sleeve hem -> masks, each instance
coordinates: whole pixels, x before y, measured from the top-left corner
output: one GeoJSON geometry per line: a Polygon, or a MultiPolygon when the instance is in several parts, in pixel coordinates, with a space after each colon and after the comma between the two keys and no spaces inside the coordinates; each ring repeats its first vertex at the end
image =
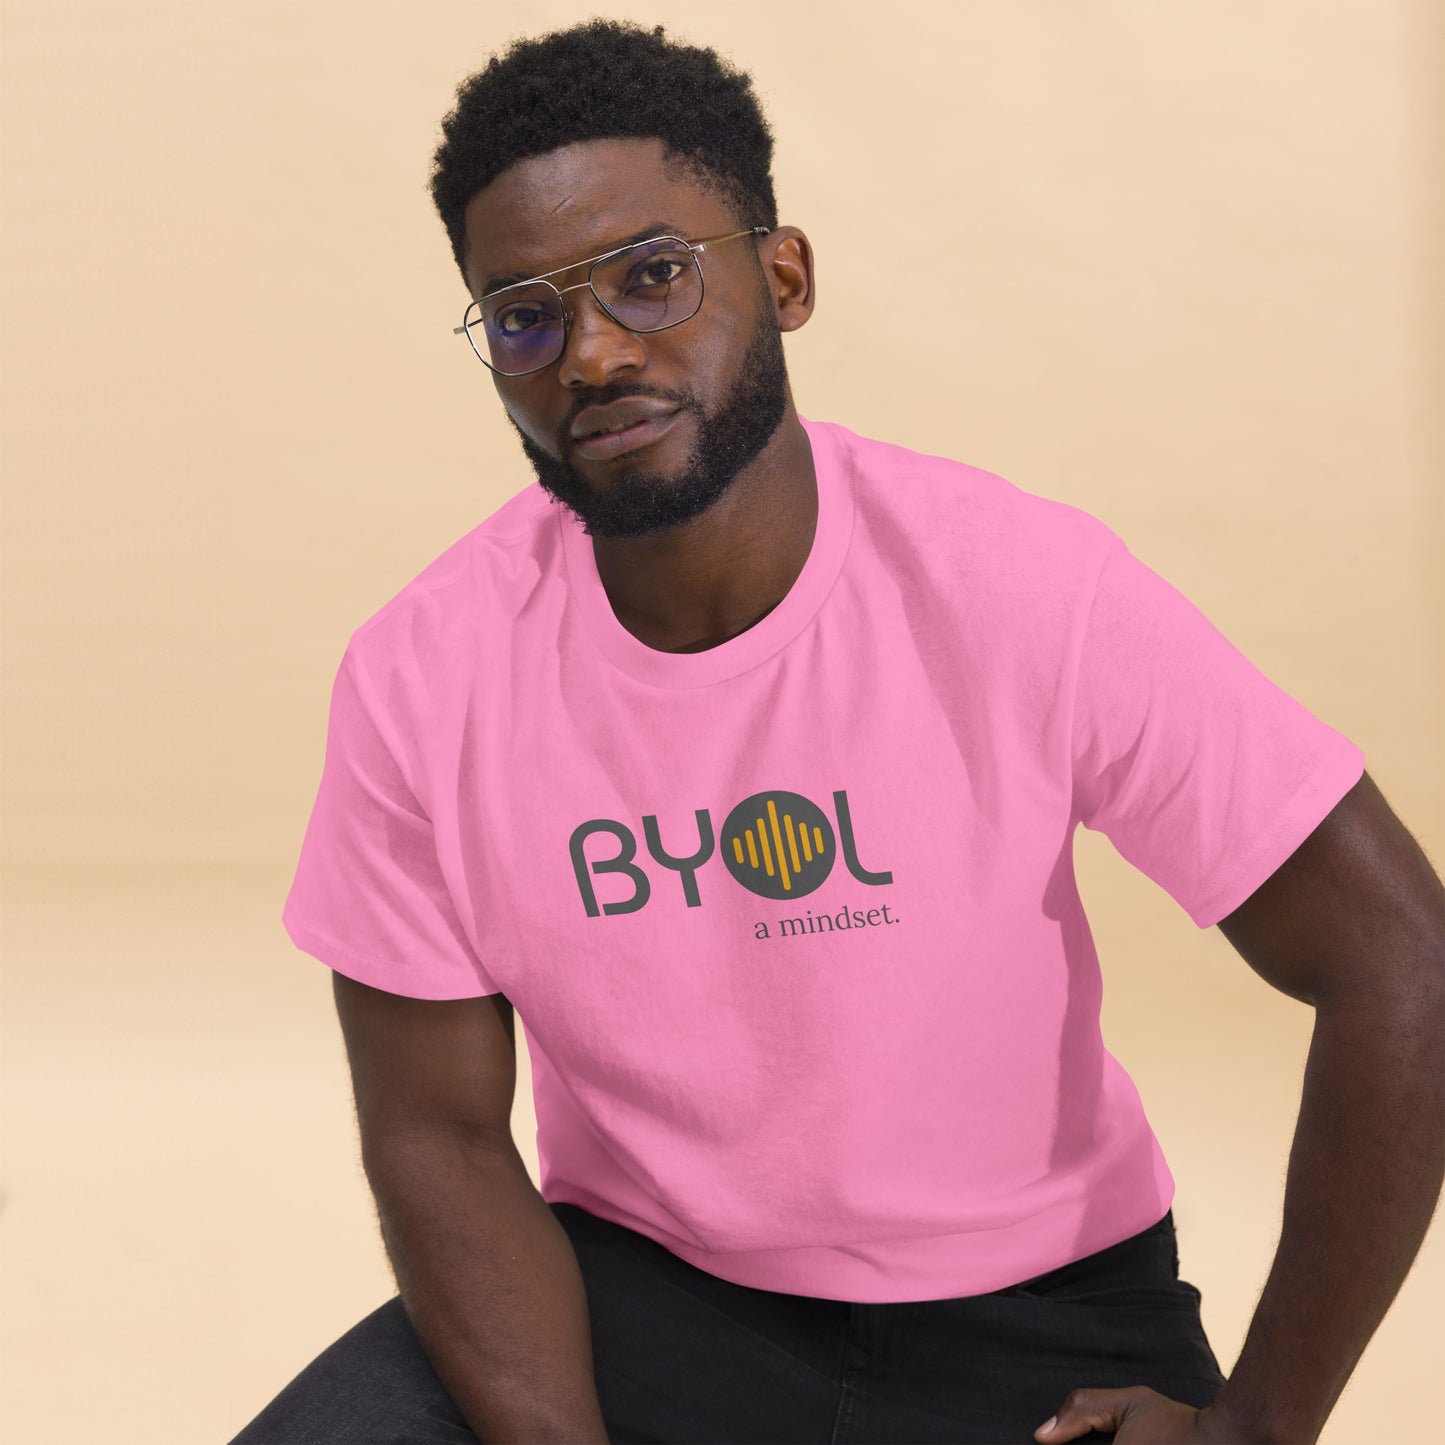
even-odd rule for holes
{"type": "Polygon", "coordinates": [[[1347,745],[1324,771],[1308,779],[1279,813],[1277,826],[1248,854],[1244,863],[1224,886],[1217,888],[1187,911],[1200,929],[1211,928],[1251,896],[1289,858],[1365,773],[1365,759],[1361,748],[1346,740],[1347,745]]]}
{"type": "Polygon", "coordinates": [[[283,926],[295,946],[334,970],[356,981],[385,992],[411,998],[434,1001],[447,1001],[488,996],[502,991],[489,980],[476,973],[469,982],[427,979],[400,972],[395,964],[387,965],[358,953],[349,947],[297,920],[289,914],[283,914],[283,926]]]}

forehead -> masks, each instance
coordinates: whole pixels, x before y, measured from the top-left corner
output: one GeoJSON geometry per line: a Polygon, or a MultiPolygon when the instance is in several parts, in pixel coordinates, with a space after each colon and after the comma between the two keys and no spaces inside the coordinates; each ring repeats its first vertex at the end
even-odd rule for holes
{"type": "Polygon", "coordinates": [[[539,275],[604,252],[655,225],[678,231],[688,239],[734,229],[733,212],[686,170],[666,162],[663,142],[651,139],[611,139],[576,143],[516,163],[471,199],[465,211],[467,281],[474,297],[510,280],[539,275]]]}

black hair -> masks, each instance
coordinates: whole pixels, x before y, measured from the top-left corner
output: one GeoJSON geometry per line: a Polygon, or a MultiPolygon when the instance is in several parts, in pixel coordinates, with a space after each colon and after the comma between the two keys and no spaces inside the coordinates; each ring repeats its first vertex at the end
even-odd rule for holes
{"type": "Polygon", "coordinates": [[[458,86],[455,105],[442,122],[444,140],[434,153],[430,190],[465,280],[464,211],[470,200],[496,177],[522,159],[581,141],[628,137],[661,139],[668,154],[735,210],[739,225],[778,225],[771,168],[773,138],[748,77],[711,50],[671,40],[660,25],[648,30],[632,23],[595,19],[536,38],[519,40],[458,86]]]}

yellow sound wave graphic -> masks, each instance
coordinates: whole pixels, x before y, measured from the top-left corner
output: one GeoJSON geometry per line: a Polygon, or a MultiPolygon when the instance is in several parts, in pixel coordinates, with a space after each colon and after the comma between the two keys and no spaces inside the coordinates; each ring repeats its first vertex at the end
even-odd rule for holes
{"type": "Polygon", "coordinates": [[[780,821],[775,802],[770,798],[767,803],[768,818],[757,817],[755,828],[731,839],[735,860],[741,865],[745,862],[755,871],[761,864],[768,876],[779,876],[784,890],[791,891],[793,879],[802,871],[804,863],[822,857],[825,847],[821,828],[814,826],[811,830],[804,824],[795,824],[790,814],[783,814],[780,821]]]}

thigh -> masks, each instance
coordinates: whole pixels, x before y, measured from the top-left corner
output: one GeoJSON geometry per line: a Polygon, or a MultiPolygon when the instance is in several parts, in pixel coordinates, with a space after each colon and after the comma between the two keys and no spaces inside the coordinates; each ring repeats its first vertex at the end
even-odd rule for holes
{"type": "MultiPolygon", "coordinates": [[[[1172,1213],[1151,1229],[1085,1259],[994,1294],[893,1306],[889,1346],[865,1369],[848,1377],[836,1445],[905,1440],[918,1445],[943,1444],[1029,1445],[1037,1426],[1054,1413],[1070,1390],[1083,1387],[1118,1388],[1144,1384],[1173,1399],[1200,1408],[1212,1402],[1225,1381],[1202,1326],[1199,1289],[1179,1276],[1172,1213]]],[[[1079,1442],[1112,1441],[1113,1432],[1090,1431],[1079,1442]]]]}
{"type": "Polygon", "coordinates": [[[613,1445],[700,1445],[705,1442],[829,1445],[840,1396],[839,1373],[847,1336],[848,1305],[842,1302],[747,1288],[698,1270],[647,1237],[565,1202],[551,1205],[572,1242],[584,1278],[590,1315],[596,1381],[604,1419],[613,1445]]]}
{"type": "Polygon", "coordinates": [[[477,1438],[464,1422],[425,1355],[398,1298],[394,1298],[363,1319],[306,1367],[233,1441],[230,1445],[477,1445],[477,1438]]]}
{"type": "MultiPolygon", "coordinates": [[[[846,1329],[847,1304],[749,1289],[718,1279],[684,1262],[650,1239],[567,1203],[551,1205],[576,1253],[588,1300],[597,1393],[612,1445],[772,1442],[828,1442],[840,1397],[837,1374],[846,1329]]],[[[230,1445],[477,1445],[430,1364],[398,1299],[392,1299],[355,1326],[303,1370],[233,1441],[230,1445]]]]}

